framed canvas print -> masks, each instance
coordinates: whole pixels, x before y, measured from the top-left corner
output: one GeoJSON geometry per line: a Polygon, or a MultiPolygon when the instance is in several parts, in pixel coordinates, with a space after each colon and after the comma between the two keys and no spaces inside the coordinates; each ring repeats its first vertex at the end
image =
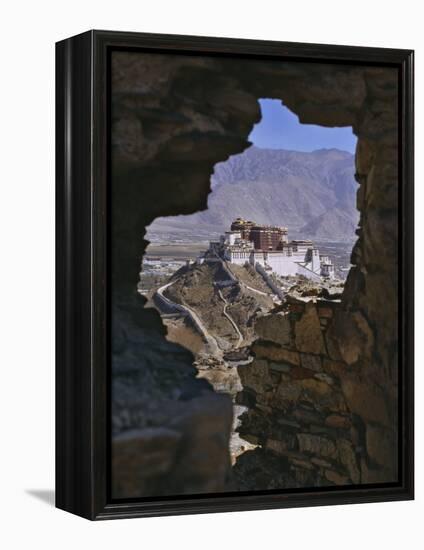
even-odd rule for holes
{"type": "Polygon", "coordinates": [[[90,519],[99,519],[413,499],[413,52],[401,50],[97,31],[91,31],[57,43],[57,175],[57,507],[90,519]]]}

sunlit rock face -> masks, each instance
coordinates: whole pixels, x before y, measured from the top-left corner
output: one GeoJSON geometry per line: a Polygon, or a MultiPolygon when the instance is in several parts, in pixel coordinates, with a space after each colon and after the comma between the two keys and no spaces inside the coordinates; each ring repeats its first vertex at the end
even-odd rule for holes
{"type": "MultiPolygon", "coordinates": [[[[352,254],[352,265],[341,302],[325,323],[310,308],[293,321],[292,343],[286,344],[287,328],[283,322],[281,338],[274,336],[281,320],[271,321],[272,345],[261,334],[253,369],[259,369],[252,389],[245,380],[246,394],[250,391],[250,424],[242,423],[241,430],[254,436],[249,425],[275,424],[277,411],[283,423],[298,407],[300,414],[316,414],[318,421],[293,420],[292,428],[269,433],[260,454],[267,465],[256,488],[278,484],[317,485],[397,480],[397,302],[398,298],[397,257],[398,136],[397,117],[398,90],[396,69],[258,60],[114,52],[112,62],[112,263],[113,377],[112,408],[115,430],[113,462],[116,466],[113,474],[116,496],[130,496],[227,490],[229,475],[228,441],[231,409],[225,396],[215,394],[210,386],[196,381],[190,354],[176,344],[167,344],[159,315],[143,308],[144,300],[135,293],[142,255],[146,246],[145,229],[156,217],[192,213],[206,208],[213,166],[250,146],[247,137],[260,118],[259,97],[281,99],[304,123],[328,126],[351,125],[359,140],[356,153],[357,205],[361,215],[358,239],[352,254]],[[214,460],[204,461],[196,451],[202,444],[201,421],[214,433],[222,433],[210,454],[214,460]],[[142,460],[157,448],[158,463],[153,475],[142,460]],[[300,454],[290,462],[281,450],[286,436],[290,441],[287,447],[300,454]],[[173,425],[174,408],[186,413],[186,420],[173,425]],[[304,394],[312,396],[308,413],[303,412],[304,394]],[[267,399],[253,407],[252,392],[267,399]],[[276,480],[274,467],[285,467],[287,472],[276,480]],[[128,451],[133,444],[135,449],[150,449],[149,453],[128,451]],[[316,432],[312,426],[326,426],[327,432],[316,432]],[[310,341],[304,330],[311,330],[315,336],[310,341]],[[180,456],[186,456],[185,469],[181,468],[180,456]],[[285,373],[287,363],[295,368],[285,373]]],[[[249,471],[247,452],[241,458],[249,471]]]]}

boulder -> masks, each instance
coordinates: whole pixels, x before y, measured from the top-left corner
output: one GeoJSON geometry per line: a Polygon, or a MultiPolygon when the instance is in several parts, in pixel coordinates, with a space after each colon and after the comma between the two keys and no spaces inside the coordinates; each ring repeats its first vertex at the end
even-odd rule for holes
{"type": "Polygon", "coordinates": [[[143,494],[155,478],[166,475],[174,465],[179,444],[182,437],[181,432],[171,429],[158,427],[127,431],[114,438],[112,445],[112,476],[113,494],[115,498],[125,498],[138,497],[143,494]]]}
{"type": "Polygon", "coordinates": [[[307,433],[298,433],[297,436],[300,451],[311,454],[321,456],[332,459],[337,459],[338,457],[337,449],[335,443],[329,439],[320,436],[307,433]]]}
{"type": "Polygon", "coordinates": [[[269,342],[261,340],[257,340],[252,347],[252,352],[256,357],[268,359],[269,361],[287,363],[294,365],[300,365],[300,354],[296,351],[287,349],[269,342]]]}
{"type": "Polygon", "coordinates": [[[271,379],[267,360],[262,359],[257,359],[246,365],[239,365],[237,369],[240,379],[242,385],[249,388],[255,392],[260,393],[264,391],[268,388],[272,387],[273,383],[271,379]]]}
{"type": "Polygon", "coordinates": [[[332,386],[329,385],[325,382],[313,378],[302,380],[298,382],[301,387],[301,391],[302,399],[309,402],[312,405],[319,410],[339,412],[346,412],[347,408],[345,402],[341,393],[332,386]]]}
{"type": "Polygon", "coordinates": [[[297,402],[301,396],[302,388],[298,381],[283,381],[277,387],[276,391],[272,392],[271,391],[267,397],[267,400],[271,406],[277,409],[285,411],[297,402]]]}
{"type": "Polygon", "coordinates": [[[258,318],[255,323],[255,331],[259,338],[281,345],[289,345],[291,341],[291,324],[287,313],[281,312],[276,312],[278,313],[269,314],[258,318]]]}
{"type": "Polygon", "coordinates": [[[342,360],[350,365],[356,363],[360,358],[369,357],[371,356],[374,340],[373,332],[361,312],[349,312],[337,310],[332,322],[329,326],[326,335],[327,346],[330,357],[335,360],[342,360]]]}
{"type": "Polygon", "coordinates": [[[318,355],[326,353],[324,341],[317,312],[315,305],[308,303],[304,312],[300,320],[295,323],[295,341],[297,349],[302,352],[316,354],[318,355]]]}
{"type": "Polygon", "coordinates": [[[302,367],[318,372],[322,370],[322,361],[321,356],[317,355],[302,353],[301,352],[300,357],[302,367]]]}

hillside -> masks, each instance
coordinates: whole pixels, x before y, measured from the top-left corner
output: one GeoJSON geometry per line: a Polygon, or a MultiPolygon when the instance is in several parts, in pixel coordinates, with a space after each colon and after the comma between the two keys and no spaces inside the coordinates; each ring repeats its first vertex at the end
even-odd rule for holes
{"type": "MultiPolygon", "coordinates": [[[[226,302],[226,311],[237,324],[246,343],[253,337],[252,320],[259,312],[268,311],[274,306],[271,297],[263,296],[237,284],[225,287],[216,286],[228,280],[228,276],[223,269],[221,264],[213,262],[209,263],[206,262],[200,266],[192,266],[187,269],[183,269],[176,273],[172,280],[176,282],[165,291],[165,295],[174,302],[185,305],[193,309],[200,318],[211,335],[216,339],[222,349],[229,349],[237,343],[238,336],[229,320],[224,314],[224,307],[226,302]],[[220,288],[221,297],[217,289],[220,288]]],[[[246,271],[245,277],[254,288],[260,288],[263,283],[261,277],[247,269],[240,267],[240,271],[246,271]]]]}
{"type": "Polygon", "coordinates": [[[289,236],[343,242],[352,241],[359,214],[356,209],[356,196],[357,184],[354,178],[354,157],[350,153],[333,149],[324,149],[308,153],[282,150],[262,149],[252,146],[243,153],[229,158],[226,162],[217,164],[212,178],[212,192],[209,197],[207,210],[190,215],[157,219],[149,228],[148,238],[154,241],[166,239],[167,234],[179,237],[192,239],[197,235],[203,239],[209,234],[227,229],[232,220],[238,216],[264,223],[289,226],[289,236]]]}

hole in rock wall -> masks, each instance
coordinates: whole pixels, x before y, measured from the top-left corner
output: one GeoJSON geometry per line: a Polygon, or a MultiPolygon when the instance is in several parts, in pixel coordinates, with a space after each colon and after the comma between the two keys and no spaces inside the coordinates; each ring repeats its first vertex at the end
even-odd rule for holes
{"type": "Polygon", "coordinates": [[[278,61],[230,59],[116,52],[112,60],[112,413],[112,495],[118,498],[391,482],[397,479],[397,201],[397,73],[391,69],[278,61]],[[143,268],[137,288],[142,253],[143,268]]]}
{"type": "MultiPolygon", "coordinates": [[[[298,118],[280,100],[260,99],[261,121],[255,125],[248,138],[252,145],[243,152],[217,164],[211,178],[211,189],[206,210],[191,215],[157,218],[147,229],[146,239],[151,242],[145,252],[138,290],[147,300],[146,306],[158,309],[167,328],[167,339],[186,347],[194,354],[199,376],[209,381],[217,391],[231,394],[234,402],[241,389],[238,367],[251,361],[250,347],[258,337],[255,331],[255,322],[283,303],[288,296],[307,300],[314,296],[332,296],[334,304],[340,301],[344,283],[350,266],[350,258],[359,216],[356,206],[357,183],[355,179],[354,155],[356,140],[351,128],[326,128],[314,125],[300,124],[298,118]]],[[[234,413],[235,418],[230,445],[232,460],[254,446],[235,432],[246,406],[235,404],[234,413]]]]}

